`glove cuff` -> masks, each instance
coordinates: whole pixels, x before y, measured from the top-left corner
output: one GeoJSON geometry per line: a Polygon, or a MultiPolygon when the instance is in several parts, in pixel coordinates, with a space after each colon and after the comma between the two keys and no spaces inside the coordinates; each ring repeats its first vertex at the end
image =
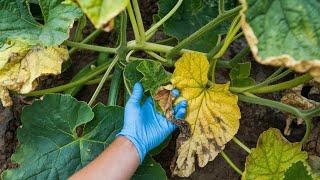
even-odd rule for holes
{"type": "Polygon", "coordinates": [[[140,161],[140,163],[141,165],[147,153],[147,150],[145,146],[140,143],[139,142],[137,139],[132,136],[127,134],[123,132],[121,132],[117,134],[116,137],[121,136],[123,136],[129,140],[133,143],[139,155],[140,161]]]}

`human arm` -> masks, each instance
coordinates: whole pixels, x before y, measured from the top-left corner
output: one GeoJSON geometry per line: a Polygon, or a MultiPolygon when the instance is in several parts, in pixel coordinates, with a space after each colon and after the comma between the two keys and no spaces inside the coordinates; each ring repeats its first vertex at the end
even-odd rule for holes
{"type": "MultiPolygon", "coordinates": [[[[169,135],[177,128],[174,124],[170,122],[162,115],[155,110],[152,98],[150,96],[143,102],[143,86],[138,82],[133,89],[132,95],[125,106],[124,123],[123,129],[121,130],[116,139],[100,156],[88,165],[71,177],[70,179],[129,179],[133,175],[135,171],[142,162],[147,153],[152,149],[156,147],[164,141],[168,135],[169,135]]],[[[182,101],[174,107],[174,115],[176,119],[183,119],[186,112],[187,103],[186,101],[182,101]]],[[[179,92],[173,89],[172,94],[174,96],[179,96],[179,92]]]]}

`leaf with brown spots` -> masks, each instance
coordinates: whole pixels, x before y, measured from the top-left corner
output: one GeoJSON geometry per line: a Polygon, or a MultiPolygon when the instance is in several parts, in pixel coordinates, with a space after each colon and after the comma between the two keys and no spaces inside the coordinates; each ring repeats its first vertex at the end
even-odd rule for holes
{"type": "Polygon", "coordinates": [[[199,167],[204,167],[208,162],[213,160],[224,148],[226,143],[232,139],[237,132],[239,127],[240,111],[238,105],[237,106],[238,97],[229,91],[229,83],[225,84],[217,84],[209,85],[208,79],[209,63],[205,55],[198,53],[186,53],[175,64],[176,68],[173,74],[172,83],[175,87],[179,89],[182,97],[188,101],[188,107],[186,116],[186,120],[190,125],[191,133],[189,138],[184,137],[180,137],[177,142],[177,161],[172,169],[173,175],[177,175],[183,177],[188,177],[191,173],[195,171],[196,156],[199,167]]]}

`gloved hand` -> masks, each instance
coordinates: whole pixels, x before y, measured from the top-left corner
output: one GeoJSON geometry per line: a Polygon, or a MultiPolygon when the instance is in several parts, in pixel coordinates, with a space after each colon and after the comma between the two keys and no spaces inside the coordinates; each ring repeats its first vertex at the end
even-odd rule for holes
{"type": "MultiPolygon", "coordinates": [[[[124,122],[123,128],[119,134],[129,139],[135,146],[139,154],[140,160],[140,164],[148,152],[159,145],[165,140],[167,136],[171,134],[177,127],[176,125],[170,122],[162,115],[155,110],[152,98],[148,97],[145,102],[141,102],[143,97],[143,88],[141,83],[135,83],[132,94],[125,107],[124,122]]],[[[182,101],[174,107],[174,115],[176,119],[183,119],[186,113],[187,101],[182,101]]],[[[179,96],[179,91],[175,89],[171,91],[172,95],[176,97],[179,96]]]]}

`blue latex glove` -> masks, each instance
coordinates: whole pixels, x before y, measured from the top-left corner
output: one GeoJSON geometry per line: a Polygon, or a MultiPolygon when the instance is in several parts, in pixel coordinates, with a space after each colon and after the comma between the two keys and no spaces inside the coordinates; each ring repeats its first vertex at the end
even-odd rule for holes
{"type": "MultiPolygon", "coordinates": [[[[119,134],[129,139],[135,146],[139,154],[140,160],[140,164],[148,152],[162,143],[177,127],[176,125],[170,122],[162,115],[155,110],[152,98],[148,97],[145,102],[141,102],[143,97],[143,88],[141,83],[135,83],[132,94],[125,107],[124,122],[123,128],[119,134]]],[[[174,107],[174,115],[176,119],[183,119],[186,113],[187,101],[182,101],[174,107]]],[[[176,97],[179,96],[179,91],[175,89],[171,91],[172,95],[176,97]]]]}

